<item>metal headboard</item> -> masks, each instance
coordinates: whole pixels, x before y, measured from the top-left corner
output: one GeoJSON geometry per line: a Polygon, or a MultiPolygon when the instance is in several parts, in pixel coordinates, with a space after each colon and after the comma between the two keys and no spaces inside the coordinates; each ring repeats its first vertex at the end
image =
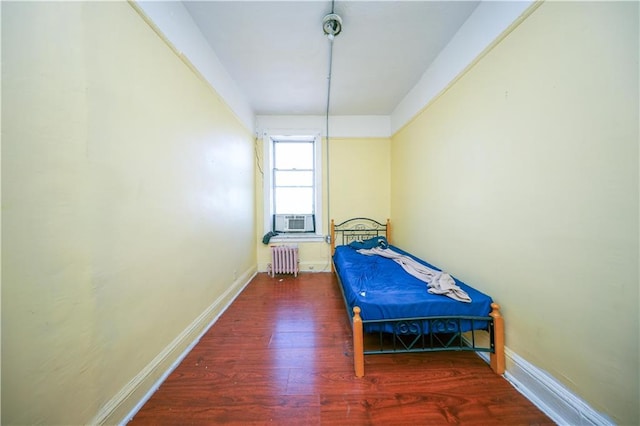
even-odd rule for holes
{"type": "Polygon", "coordinates": [[[347,245],[354,241],[360,241],[380,236],[386,237],[387,241],[391,244],[391,227],[389,218],[385,224],[379,222],[373,219],[360,217],[349,219],[337,225],[331,219],[331,244],[332,248],[331,253],[335,252],[335,247],[339,245],[347,245]]]}

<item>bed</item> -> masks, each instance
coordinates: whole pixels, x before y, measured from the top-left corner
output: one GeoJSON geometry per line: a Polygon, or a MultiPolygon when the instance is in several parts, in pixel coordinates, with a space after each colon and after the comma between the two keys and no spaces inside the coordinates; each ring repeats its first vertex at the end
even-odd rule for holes
{"type": "Polygon", "coordinates": [[[390,220],[383,224],[371,218],[352,218],[337,225],[331,220],[331,237],[333,268],[339,284],[353,331],[353,352],[356,377],[364,377],[364,355],[440,351],[474,351],[480,353],[488,353],[490,366],[498,374],[504,374],[504,323],[498,307],[492,298],[392,244],[390,220]],[[405,263],[424,271],[434,271],[438,276],[445,275],[457,293],[431,294],[438,291],[415,274],[407,273],[405,263]],[[387,259],[388,251],[367,250],[373,245],[379,245],[392,250],[393,256],[404,260],[387,259]]]}

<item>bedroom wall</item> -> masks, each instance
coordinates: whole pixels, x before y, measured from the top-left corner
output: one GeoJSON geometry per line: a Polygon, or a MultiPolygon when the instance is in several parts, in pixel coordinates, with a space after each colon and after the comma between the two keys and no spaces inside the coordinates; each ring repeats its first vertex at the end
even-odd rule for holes
{"type": "Polygon", "coordinates": [[[330,149],[330,200],[331,216],[338,223],[350,218],[361,216],[369,217],[384,223],[389,216],[390,196],[390,138],[352,139],[332,138],[330,149]]]}
{"type": "Polygon", "coordinates": [[[506,346],[516,354],[545,371],[618,424],[638,424],[639,376],[639,268],[638,25],[638,2],[545,2],[453,85],[392,138],[391,211],[396,242],[494,297],[502,306],[506,324],[506,346]]]}
{"type": "Polygon", "coordinates": [[[119,422],[229,299],[256,270],[254,213],[254,155],[251,135],[205,82],[186,65],[127,2],[2,2],[2,424],[90,424],[119,422]]]}
{"type": "MultiPolygon", "coordinates": [[[[390,193],[390,138],[370,137],[358,138],[330,137],[329,162],[328,167],[330,172],[329,191],[327,191],[327,182],[326,139],[323,138],[323,186],[324,214],[326,218],[327,198],[329,196],[330,219],[334,218],[338,223],[350,217],[365,216],[384,221],[389,217],[390,193]]],[[[330,245],[324,242],[299,242],[300,269],[306,271],[327,272],[331,271],[330,252],[330,245]]],[[[268,247],[262,243],[262,237],[267,231],[262,229],[263,201],[262,161],[261,154],[258,159],[261,167],[256,171],[256,209],[258,256],[258,269],[264,271],[271,260],[268,247]]],[[[262,153],[262,138],[256,140],[257,152],[262,153]]],[[[328,229],[325,225],[323,233],[328,234],[328,229]]]]}

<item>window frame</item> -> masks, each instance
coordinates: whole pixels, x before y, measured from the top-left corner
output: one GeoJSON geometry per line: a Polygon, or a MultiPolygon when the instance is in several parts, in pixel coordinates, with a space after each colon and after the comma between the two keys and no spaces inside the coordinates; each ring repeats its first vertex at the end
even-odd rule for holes
{"type": "Polygon", "coordinates": [[[299,233],[301,232],[281,233],[271,239],[271,241],[292,240],[320,241],[324,240],[323,232],[324,226],[323,220],[322,185],[323,170],[322,165],[322,139],[319,130],[272,130],[263,132],[263,193],[264,197],[263,222],[265,233],[273,231],[273,216],[274,212],[273,197],[274,141],[283,140],[297,140],[313,142],[314,146],[314,200],[315,232],[299,233]]]}

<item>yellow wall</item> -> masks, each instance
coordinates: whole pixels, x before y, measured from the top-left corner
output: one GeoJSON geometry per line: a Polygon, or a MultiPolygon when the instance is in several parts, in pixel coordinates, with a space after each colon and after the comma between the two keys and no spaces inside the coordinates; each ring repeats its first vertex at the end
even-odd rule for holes
{"type": "Polygon", "coordinates": [[[368,217],[384,223],[389,216],[390,194],[390,140],[385,138],[373,139],[350,139],[332,138],[330,142],[330,199],[331,217],[338,223],[350,218],[360,216],[368,217]]]}
{"type": "Polygon", "coordinates": [[[215,307],[226,299],[236,277],[249,276],[256,267],[254,213],[254,156],[251,136],[213,91],[168,47],[127,2],[2,2],[2,424],[84,424],[98,420],[108,404],[125,403],[112,411],[123,416],[215,314],[215,307]]]}
{"type": "MultiPolygon", "coordinates": [[[[323,140],[323,177],[322,182],[324,208],[323,215],[325,222],[323,233],[328,235],[328,222],[332,217],[338,223],[352,217],[363,216],[373,218],[383,222],[389,217],[390,193],[390,138],[332,138],[330,140],[328,168],[330,172],[329,191],[327,191],[327,181],[326,140],[323,140]],[[327,192],[329,199],[330,217],[327,219],[327,192]]],[[[298,243],[300,254],[300,270],[331,271],[330,253],[330,246],[324,242],[298,243]]],[[[270,254],[267,246],[262,243],[262,236],[268,231],[263,229],[263,181],[260,169],[264,170],[261,154],[257,160],[260,166],[256,174],[256,219],[258,226],[258,268],[265,271],[270,259],[270,254]]],[[[262,141],[256,140],[256,152],[262,153],[262,141]]]]}
{"type": "Polygon", "coordinates": [[[493,296],[502,305],[506,323],[506,346],[528,361],[545,370],[594,407],[621,424],[638,424],[639,376],[639,255],[638,38],[638,2],[549,2],[542,5],[459,80],[392,139],[392,216],[395,242],[493,296]]]}

